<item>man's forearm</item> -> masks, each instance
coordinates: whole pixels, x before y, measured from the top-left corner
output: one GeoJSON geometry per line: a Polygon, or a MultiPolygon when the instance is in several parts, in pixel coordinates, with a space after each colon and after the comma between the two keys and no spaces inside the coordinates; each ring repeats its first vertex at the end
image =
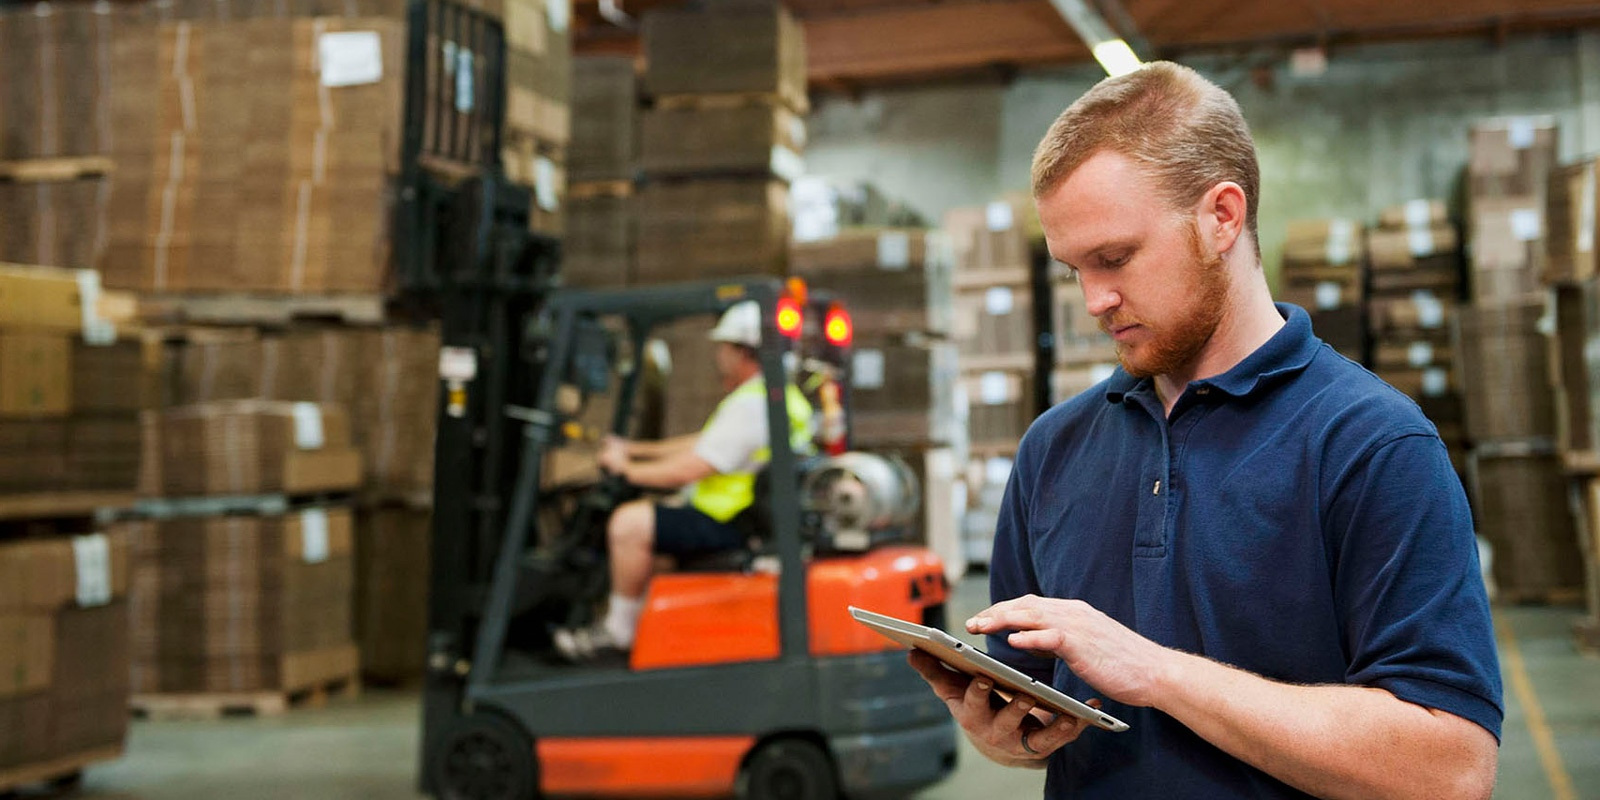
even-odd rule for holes
{"type": "Polygon", "coordinates": [[[1196,656],[1170,651],[1172,655],[1159,677],[1152,705],[1179,721],[1222,750],[1303,791],[1325,798],[1488,798],[1493,788],[1498,745],[1491,733],[1465,719],[1400,700],[1383,689],[1348,685],[1306,686],[1279,683],[1196,656]]]}
{"type": "Polygon", "coordinates": [[[628,445],[628,454],[630,458],[645,461],[655,460],[672,456],[684,452],[692,450],[698,441],[698,433],[691,433],[656,441],[630,441],[628,445]]]}
{"type": "Polygon", "coordinates": [[[644,488],[659,489],[678,489],[714,472],[713,468],[703,460],[691,452],[687,452],[646,462],[631,462],[626,468],[624,476],[628,483],[644,488]]]}

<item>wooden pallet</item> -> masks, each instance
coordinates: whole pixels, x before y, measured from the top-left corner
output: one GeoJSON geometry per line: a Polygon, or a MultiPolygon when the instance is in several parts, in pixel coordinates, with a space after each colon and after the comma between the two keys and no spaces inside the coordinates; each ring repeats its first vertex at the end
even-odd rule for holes
{"type": "Polygon", "coordinates": [[[1580,651],[1600,656],[1600,618],[1592,617],[1586,617],[1574,623],[1573,630],[1577,647],[1580,651]]]}
{"type": "Polygon", "coordinates": [[[283,715],[292,709],[323,708],[331,698],[354,698],[360,695],[361,684],[358,673],[351,672],[345,675],[319,682],[311,686],[291,691],[149,694],[135,694],[130,699],[130,707],[135,717],[160,721],[183,720],[212,720],[233,716],[249,716],[266,717],[283,715]]]}
{"type": "Polygon", "coordinates": [[[622,198],[631,197],[635,191],[635,183],[631,180],[606,180],[604,181],[589,181],[568,184],[566,195],[569,200],[599,198],[622,198]]]}
{"type": "Polygon", "coordinates": [[[37,183],[42,182],[60,182],[107,175],[113,171],[113,159],[103,156],[33,159],[10,161],[0,161],[0,181],[37,183]]]}
{"type": "Polygon", "coordinates": [[[809,100],[804,94],[788,97],[772,92],[724,92],[720,93],[679,93],[657,95],[654,100],[655,107],[660,110],[723,110],[745,108],[753,106],[768,106],[781,105],[803,115],[810,111],[809,100]]]}
{"type": "Polygon", "coordinates": [[[296,320],[323,319],[355,325],[375,325],[385,321],[386,298],[380,295],[361,294],[304,295],[208,294],[204,295],[154,295],[142,299],[141,316],[148,322],[285,326],[296,320]]]}
{"type": "Polygon", "coordinates": [[[82,770],[94,764],[119,759],[124,753],[123,745],[118,744],[63,756],[39,763],[0,769],[0,794],[13,792],[22,788],[45,783],[72,784],[81,774],[82,770]]]}
{"type": "Polygon", "coordinates": [[[125,509],[133,506],[138,498],[133,492],[69,491],[0,495],[0,520],[65,518],[91,516],[103,509],[125,509]]]}

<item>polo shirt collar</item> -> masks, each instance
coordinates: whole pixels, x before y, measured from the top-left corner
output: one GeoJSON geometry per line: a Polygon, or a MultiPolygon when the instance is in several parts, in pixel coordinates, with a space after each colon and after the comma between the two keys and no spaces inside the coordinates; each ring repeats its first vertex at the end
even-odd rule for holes
{"type": "MultiPolygon", "coordinates": [[[[1263,387],[1276,383],[1277,379],[1303,370],[1316,355],[1321,342],[1313,334],[1308,314],[1297,306],[1277,302],[1276,307],[1287,323],[1263,345],[1225,373],[1193,382],[1190,387],[1210,387],[1234,397],[1244,397],[1263,387]]],[[[1119,366],[1107,384],[1106,400],[1119,404],[1127,394],[1148,383],[1148,379],[1134,378],[1119,366]]]]}

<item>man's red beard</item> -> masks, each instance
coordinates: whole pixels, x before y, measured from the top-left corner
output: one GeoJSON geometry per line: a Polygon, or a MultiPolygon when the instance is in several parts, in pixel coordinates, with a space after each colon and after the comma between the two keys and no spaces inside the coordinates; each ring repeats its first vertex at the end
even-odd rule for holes
{"type": "Polygon", "coordinates": [[[1223,317],[1230,281],[1223,258],[1219,253],[1208,253],[1202,246],[1196,224],[1191,223],[1188,230],[1191,258],[1190,270],[1198,279],[1198,285],[1190,294],[1192,301],[1183,315],[1168,325],[1158,327],[1129,314],[1115,313],[1101,318],[1098,325],[1107,332],[1130,325],[1140,325],[1150,333],[1149,339],[1139,347],[1136,360],[1130,347],[1121,343],[1117,345],[1118,358],[1124,370],[1134,377],[1145,378],[1177,372],[1195,360],[1218,328],[1223,317]]]}

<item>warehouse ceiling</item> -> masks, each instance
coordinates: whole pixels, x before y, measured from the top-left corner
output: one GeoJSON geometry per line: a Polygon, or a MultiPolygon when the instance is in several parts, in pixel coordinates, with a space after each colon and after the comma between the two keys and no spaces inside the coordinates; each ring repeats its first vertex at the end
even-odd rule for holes
{"type": "MultiPolygon", "coordinates": [[[[1088,61],[1090,53],[1048,0],[788,0],[787,5],[804,23],[808,42],[809,72],[813,88],[851,89],[872,85],[924,81],[977,74],[1010,74],[1021,68],[1088,61]]],[[[1148,57],[1176,58],[1199,52],[1347,44],[1467,36],[1501,39],[1510,34],[1582,26],[1600,26],[1600,3],[1563,0],[1155,0],[1086,0],[1148,57]]],[[[637,53],[637,37],[602,18],[598,0],[578,0],[575,47],[579,53],[637,53]]],[[[683,5],[676,0],[615,0],[623,13],[634,17],[652,7],[683,5]]]]}

